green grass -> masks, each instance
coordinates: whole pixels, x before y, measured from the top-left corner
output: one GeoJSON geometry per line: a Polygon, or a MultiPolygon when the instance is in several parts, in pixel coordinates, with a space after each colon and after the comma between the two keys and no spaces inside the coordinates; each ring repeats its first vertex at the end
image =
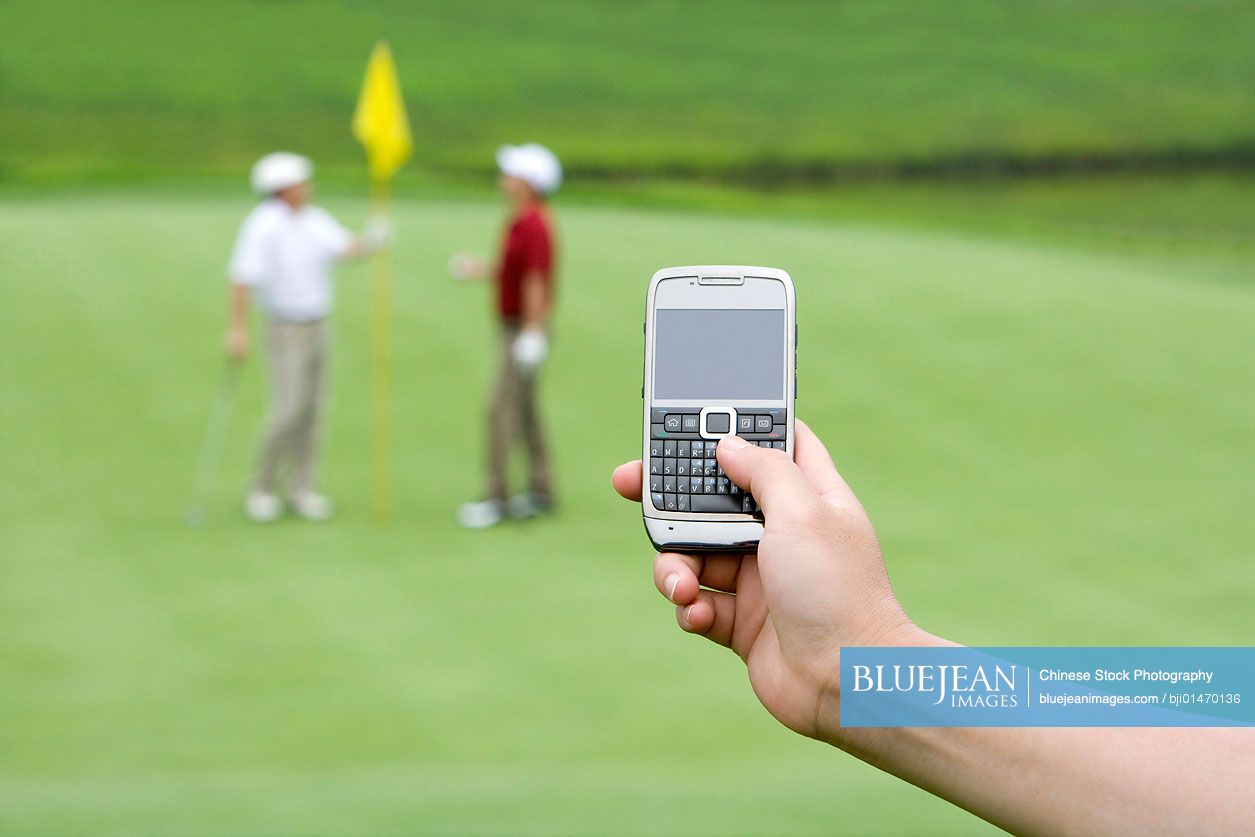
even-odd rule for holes
{"type": "Polygon", "coordinates": [[[1218,279],[1248,282],[1251,276],[1244,268],[1255,254],[1255,204],[1251,200],[1255,178],[1235,172],[1185,175],[949,180],[926,182],[877,182],[805,189],[755,190],[719,184],[652,180],[616,185],[578,183],[563,192],[563,202],[612,203],[652,209],[699,209],[752,216],[917,226],[951,233],[977,230],[1021,241],[1153,257],[1170,263],[1183,258],[1218,279]]]}
{"type": "MultiPolygon", "coordinates": [[[[971,222],[943,229],[837,216],[826,221],[559,204],[563,265],[557,341],[544,395],[555,433],[562,514],[551,520],[474,535],[453,527],[452,506],[480,491],[481,407],[490,372],[491,338],[483,289],[458,287],[442,275],[450,250],[488,248],[501,216],[492,202],[398,203],[395,385],[397,520],[384,528],[369,522],[366,270],[343,268],[325,485],[342,506],[334,524],[250,527],[237,511],[263,403],[263,368],[249,365],[210,526],[193,532],[180,524],[218,363],[227,249],[248,201],[233,196],[102,193],[0,198],[1,308],[0,464],[0,830],[7,833],[752,832],[979,832],[968,815],[830,749],[784,732],[758,706],[734,657],[680,632],[649,582],[650,553],[635,509],[610,494],[608,471],[637,452],[641,301],[647,276],[660,264],[718,261],[778,264],[793,271],[801,307],[800,413],[825,437],[877,524],[902,601],[921,625],[962,642],[989,644],[1229,644],[1249,641],[1255,480],[1250,467],[1255,293],[1250,252],[1201,240],[1170,254],[1136,244],[1094,248],[971,222]]],[[[355,222],[365,205],[332,197],[328,207],[355,222]]]]}
{"type": "Polygon", "coordinates": [[[386,36],[394,46],[417,136],[416,168],[447,171],[485,170],[498,143],[536,138],[552,145],[569,165],[591,169],[700,172],[978,155],[1121,154],[1248,147],[1255,136],[1250,80],[1255,73],[1255,7],[1240,0],[1079,2],[971,0],[943,4],[919,0],[874,4],[805,2],[577,3],[243,2],[164,3],[129,0],[109,3],[9,3],[0,36],[0,179],[43,182],[158,177],[171,171],[238,175],[256,156],[277,146],[311,152],[327,170],[358,173],[361,154],[348,135],[348,121],[371,43],[386,36]]]}

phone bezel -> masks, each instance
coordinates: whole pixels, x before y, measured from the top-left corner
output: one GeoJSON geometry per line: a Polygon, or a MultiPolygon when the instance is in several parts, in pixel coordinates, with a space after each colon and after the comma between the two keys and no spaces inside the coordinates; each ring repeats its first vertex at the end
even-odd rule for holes
{"type": "Polygon", "coordinates": [[[754,406],[779,406],[787,409],[786,452],[793,457],[796,353],[796,309],[793,283],[788,273],[782,269],[750,266],[706,265],[665,268],[656,272],[650,282],[646,303],[642,441],[643,517],[650,540],[658,549],[717,550],[750,550],[756,547],[763,530],[761,519],[749,514],[712,515],[689,512],[672,512],[654,508],[648,487],[647,466],[651,431],[651,407],[699,405],[703,408],[744,406],[745,400],[690,399],[653,399],[654,349],[656,311],[660,308],[722,308],[739,309],[772,308],[785,310],[784,349],[785,367],[785,391],[783,400],[757,400],[754,406]],[[684,285],[668,284],[663,293],[663,305],[659,306],[659,291],[663,283],[688,279],[684,285]],[[773,298],[765,305],[765,288],[773,298]],[[777,301],[783,289],[783,307],[777,301]]]}

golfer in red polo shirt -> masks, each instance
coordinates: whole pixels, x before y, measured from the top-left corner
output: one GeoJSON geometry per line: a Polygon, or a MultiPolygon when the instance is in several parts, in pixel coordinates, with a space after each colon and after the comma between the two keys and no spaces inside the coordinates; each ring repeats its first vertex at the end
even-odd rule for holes
{"type": "MultiPolygon", "coordinates": [[[[539,372],[548,352],[548,323],[552,305],[555,256],[551,218],[546,200],[559,186],[563,175],[559,161],[551,151],[536,143],[518,146],[504,146],[497,152],[501,190],[513,209],[495,272],[501,343],[499,369],[488,407],[488,476],[485,500],[463,504],[458,510],[458,523],[467,528],[488,528],[507,518],[526,518],[552,510],[554,503],[544,428],[536,402],[536,388],[539,372]],[[526,446],[530,463],[527,491],[509,496],[507,484],[507,467],[511,445],[520,438],[526,446]]],[[[465,255],[452,260],[451,271],[460,279],[484,278],[486,266],[465,255]]]]}

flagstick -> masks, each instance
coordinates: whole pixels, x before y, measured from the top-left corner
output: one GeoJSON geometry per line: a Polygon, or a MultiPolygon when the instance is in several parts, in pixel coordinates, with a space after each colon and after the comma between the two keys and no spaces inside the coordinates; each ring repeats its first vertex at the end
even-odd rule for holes
{"type": "MultiPolygon", "coordinates": [[[[392,264],[390,248],[383,248],[372,256],[371,303],[372,461],[373,513],[376,522],[387,522],[392,516],[391,436],[391,414],[390,393],[392,264]]],[[[376,180],[372,182],[371,196],[372,212],[385,217],[389,212],[389,183],[385,180],[376,180]]]]}

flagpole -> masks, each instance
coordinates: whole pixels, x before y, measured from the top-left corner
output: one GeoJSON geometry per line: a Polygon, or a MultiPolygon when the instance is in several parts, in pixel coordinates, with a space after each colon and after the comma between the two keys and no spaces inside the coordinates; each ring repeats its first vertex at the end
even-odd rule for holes
{"type": "MultiPolygon", "coordinates": [[[[364,147],[371,178],[370,202],[373,215],[384,218],[389,216],[390,179],[412,153],[412,139],[394,63],[386,41],[380,40],[372,51],[352,122],[352,134],[364,147]]],[[[391,519],[393,508],[391,434],[392,261],[391,249],[383,247],[373,254],[370,297],[371,415],[371,437],[373,518],[382,523],[391,519]]]]}
{"type": "MultiPolygon", "coordinates": [[[[378,522],[388,522],[392,515],[391,430],[391,403],[390,394],[392,327],[391,321],[392,295],[392,266],[391,247],[377,250],[372,259],[370,331],[371,337],[372,447],[372,477],[373,517],[378,522]]],[[[372,214],[382,217],[388,217],[390,194],[388,179],[372,179],[371,192],[372,214]]]]}

